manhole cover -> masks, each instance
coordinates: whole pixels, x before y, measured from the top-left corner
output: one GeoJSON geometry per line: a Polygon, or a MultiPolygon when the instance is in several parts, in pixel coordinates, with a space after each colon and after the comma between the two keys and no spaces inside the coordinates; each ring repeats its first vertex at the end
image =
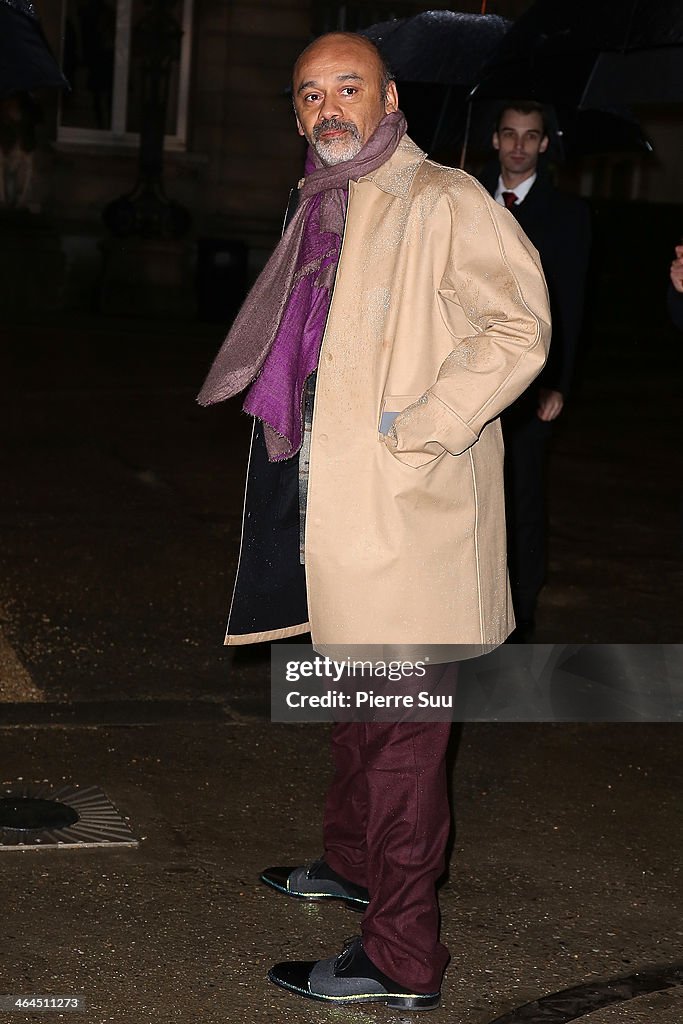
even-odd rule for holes
{"type": "Polygon", "coordinates": [[[56,829],[61,829],[74,824],[79,820],[79,815],[73,808],[61,802],[33,797],[21,797],[17,798],[5,797],[0,799],[0,828],[8,828],[17,830],[56,829]]]}
{"type": "Polygon", "coordinates": [[[0,784],[0,850],[51,848],[78,848],[104,846],[139,846],[128,824],[103,791],[97,786],[82,787],[75,785],[54,786],[48,783],[29,783],[19,782],[0,784]]]}

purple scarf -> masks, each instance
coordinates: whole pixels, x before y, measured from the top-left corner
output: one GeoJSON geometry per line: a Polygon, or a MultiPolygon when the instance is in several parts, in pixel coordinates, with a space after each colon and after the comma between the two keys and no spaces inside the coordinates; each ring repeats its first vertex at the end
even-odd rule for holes
{"type": "Polygon", "coordinates": [[[299,207],[279,243],[247,297],[212,366],[197,401],[206,406],[234,396],[254,381],[242,408],[263,421],[269,461],[277,461],[294,456],[301,446],[303,423],[303,397],[306,379],[316,369],[341,245],[349,180],[356,180],[383,165],[394,152],[407,127],[403,114],[397,112],[386,115],[356,158],[330,167],[323,166],[314,151],[308,150],[316,168],[301,181],[299,207]]]}

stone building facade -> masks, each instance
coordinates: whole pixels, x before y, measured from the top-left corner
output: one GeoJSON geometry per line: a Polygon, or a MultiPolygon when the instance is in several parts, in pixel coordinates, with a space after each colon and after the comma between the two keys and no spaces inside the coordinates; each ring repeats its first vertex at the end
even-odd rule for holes
{"type": "MultiPolygon", "coordinates": [[[[243,245],[252,275],[262,264],[278,236],[289,190],[300,174],[305,149],[293,126],[288,84],[292,63],[300,49],[317,33],[336,28],[354,29],[388,18],[451,5],[444,3],[421,4],[406,0],[358,0],[336,4],[320,0],[163,0],[166,11],[181,27],[180,61],[174,62],[164,164],[164,188],[169,197],[189,209],[193,224],[185,240],[150,255],[163,266],[161,288],[172,287],[178,275],[189,280],[205,240],[217,240],[216,258],[220,258],[220,246],[243,245]]],[[[46,35],[76,86],[73,97],[42,94],[43,116],[30,209],[51,224],[59,236],[67,268],[64,300],[68,306],[92,303],[104,262],[130,257],[131,247],[121,252],[108,238],[101,215],[108,203],[131,190],[137,181],[136,88],[140,67],[134,44],[135,26],[147,11],[150,0],[35,0],[46,35]]],[[[607,156],[580,169],[571,183],[586,194],[619,188],[619,198],[670,199],[666,148],[681,137],[665,116],[655,127],[666,152],[642,174],[634,163],[607,156]]],[[[529,6],[530,0],[489,0],[488,9],[512,19],[529,6]]],[[[131,261],[130,274],[134,279],[149,254],[142,246],[131,261]]],[[[460,0],[457,8],[475,13],[481,10],[480,0],[460,0]]]]}

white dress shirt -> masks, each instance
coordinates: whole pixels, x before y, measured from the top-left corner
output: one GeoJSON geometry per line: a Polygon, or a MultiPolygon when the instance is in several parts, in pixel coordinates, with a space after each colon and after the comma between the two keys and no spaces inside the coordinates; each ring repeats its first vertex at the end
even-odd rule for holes
{"type": "Polygon", "coordinates": [[[531,176],[513,188],[507,186],[503,183],[502,176],[499,176],[498,183],[494,197],[495,201],[505,207],[505,202],[502,196],[502,192],[513,192],[517,197],[516,202],[512,205],[518,205],[523,202],[534,183],[537,177],[536,171],[531,176]]]}

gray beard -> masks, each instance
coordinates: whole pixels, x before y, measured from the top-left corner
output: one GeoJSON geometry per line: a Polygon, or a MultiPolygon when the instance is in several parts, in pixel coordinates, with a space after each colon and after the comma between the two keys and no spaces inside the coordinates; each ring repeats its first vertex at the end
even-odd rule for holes
{"type": "Polygon", "coordinates": [[[362,148],[363,144],[356,125],[351,122],[345,122],[335,119],[328,119],[315,127],[312,132],[313,142],[313,147],[320,158],[326,166],[332,166],[355,158],[362,148]],[[334,128],[347,130],[348,136],[334,140],[321,140],[319,136],[324,132],[334,128]]]}

